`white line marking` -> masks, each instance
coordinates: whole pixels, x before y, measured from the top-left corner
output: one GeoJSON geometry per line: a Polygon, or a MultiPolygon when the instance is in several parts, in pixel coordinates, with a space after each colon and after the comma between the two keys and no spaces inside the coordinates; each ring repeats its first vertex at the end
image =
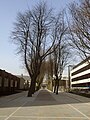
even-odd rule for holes
{"type": "Polygon", "coordinates": [[[71,107],[72,107],[72,108],[81,114],[86,118],[90,120],[90,117],[87,116],[76,108],[69,104],[67,105],[71,107]]]}
{"type": "MultiPolygon", "coordinates": [[[[76,97],[75,96],[71,96],[71,94],[63,93],[68,97],[74,99],[80,102],[81,103],[88,105],[90,105],[90,100],[90,99],[88,98],[86,99],[89,99],[88,101],[83,101],[79,98],[76,98],[77,96],[76,94],[76,97]],[[87,103],[86,104],[86,102],[87,102],[87,103]]],[[[80,96],[78,97],[82,97],[84,96],[80,96]]]]}
{"type": "Polygon", "coordinates": [[[52,93],[54,92],[48,89],[44,89],[47,90],[47,91],[52,93]]]}
{"type": "Polygon", "coordinates": [[[3,120],[7,120],[16,112],[28,102],[26,102],[19,107],[12,113],[6,118],[3,120]]]}
{"type": "Polygon", "coordinates": [[[85,103],[83,104],[90,105],[90,103],[85,103]]]}
{"type": "Polygon", "coordinates": [[[37,119],[41,118],[45,119],[48,118],[52,118],[50,119],[57,118],[84,118],[85,120],[85,117],[56,117],[52,116],[54,117],[50,116],[46,117],[42,116],[41,117],[37,116],[13,116],[11,117],[20,118],[39,118],[37,119]]]}

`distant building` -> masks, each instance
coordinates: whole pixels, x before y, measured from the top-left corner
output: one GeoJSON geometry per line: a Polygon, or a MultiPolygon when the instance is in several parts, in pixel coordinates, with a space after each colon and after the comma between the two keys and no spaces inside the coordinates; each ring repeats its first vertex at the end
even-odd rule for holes
{"type": "Polygon", "coordinates": [[[0,68],[0,95],[5,95],[15,93],[19,91],[20,87],[20,79],[16,76],[12,74],[7,72],[8,71],[2,70],[0,68]]]}
{"type": "Polygon", "coordinates": [[[88,57],[88,58],[84,60],[74,67],[71,71],[71,85],[72,89],[84,89],[88,90],[89,89],[90,91],[90,57],[88,57]]]}
{"type": "Polygon", "coordinates": [[[20,89],[24,89],[27,90],[29,88],[30,84],[31,81],[29,76],[24,76],[22,73],[21,75],[17,75],[20,79],[20,89]]]}
{"type": "Polygon", "coordinates": [[[60,81],[59,86],[60,84],[59,89],[61,91],[66,91],[68,87],[68,77],[65,76],[64,75],[60,81]]]}
{"type": "MultiPolygon", "coordinates": [[[[59,91],[66,91],[68,88],[68,77],[64,76],[63,76],[61,80],[59,80],[59,91]]],[[[52,79],[48,80],[47,81],[47,88],[51,90],[52,91],[54,91],[55,79],[52,80],[52,79]]]]}

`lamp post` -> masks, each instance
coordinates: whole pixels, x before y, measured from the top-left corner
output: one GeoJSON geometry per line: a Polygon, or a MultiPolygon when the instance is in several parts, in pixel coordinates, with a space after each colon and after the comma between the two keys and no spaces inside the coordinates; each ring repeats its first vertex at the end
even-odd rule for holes
{"type": "Polygon", "coordinates": [[[73,65],[69,65],[68,68],[68,91],[70,91],[71,87],[71,77],[70,70],[71,72],[71,67],[75,66],[73,65]]]}

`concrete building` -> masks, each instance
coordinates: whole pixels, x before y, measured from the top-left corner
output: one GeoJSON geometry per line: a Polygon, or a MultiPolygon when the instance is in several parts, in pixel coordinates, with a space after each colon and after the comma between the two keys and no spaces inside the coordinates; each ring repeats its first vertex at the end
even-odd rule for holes
{"type": "Polygon", "coordinates": [[[73,68],[71,71],[71,85],[72,89],[77,89],[86,90],[90,90],[90,57],[88,57],[88,58],[84,60],[78,64],[74,67],[73,68]]]}
{"type": "Polygon", "coordinates": [[[68,88],[68,77],[64,76],[63,75],[62,80],[61,78],[59,85],[60,83],[59,90],[62,91],[66,91],[68,88]]]}
{"type": "MultiPolygon", "coordinates": [[[[59,80],[59,91],[67,91],[68,87],[68,77],[64,76],[60,79],[62,80],[59,80]]],[[[49,90],[54,91],[55,80],[53,79],[54,80],[50,79],[48,80],[47,81],[47,87],[49,90]]]]}

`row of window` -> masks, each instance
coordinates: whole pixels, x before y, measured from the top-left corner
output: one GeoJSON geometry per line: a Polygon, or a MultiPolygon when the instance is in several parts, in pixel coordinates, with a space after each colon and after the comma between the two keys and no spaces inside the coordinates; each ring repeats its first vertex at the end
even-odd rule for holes
{"type": "Polygon", "coordinates": [[[72,87],[73,88],[87,89],[85,88],[90,89],[90,65],[89,60],[90,62],[90,56],[88,59],[88,62],[87,59],[83,61],[77,65],[75,65],[77,66],[73,68],[71,72],[71,79],[72,83],[71,81],[72,87]]]}
{"type": "Polygon", "coordinates": [[[71,74],[73,76],[80,73],[89,69],[90,69],[90,64],[76,71],[71,74]]]}
{"type": "Polygon", "coordinates": [[[72,83],[74,81],[82,80],[90,78],[90,72],[89,74],[83,75],[79,77],[76,77],[72,79],[72,83]]]}
{"type": "MultiPolygon", "coordinates": [[[[9,85],[9,79],[8,78],[4,78],[4,81],[0,75],[0,87],[2,87],[2,79],[4,83],[3,85],[4,87],[8,87],[9,85]]],[[[10,82],[10,87],[17,87],[17,81],[15,81],[11,79],[10,82]],[[14,84],[15,84],[15,85],[14,86],[14,84]]]]}
{"type": "Polygon", "coordinates": [[[82,83],[80,84],[73,84],[72,87],[90,87],[90,83],[82,83]]]}

